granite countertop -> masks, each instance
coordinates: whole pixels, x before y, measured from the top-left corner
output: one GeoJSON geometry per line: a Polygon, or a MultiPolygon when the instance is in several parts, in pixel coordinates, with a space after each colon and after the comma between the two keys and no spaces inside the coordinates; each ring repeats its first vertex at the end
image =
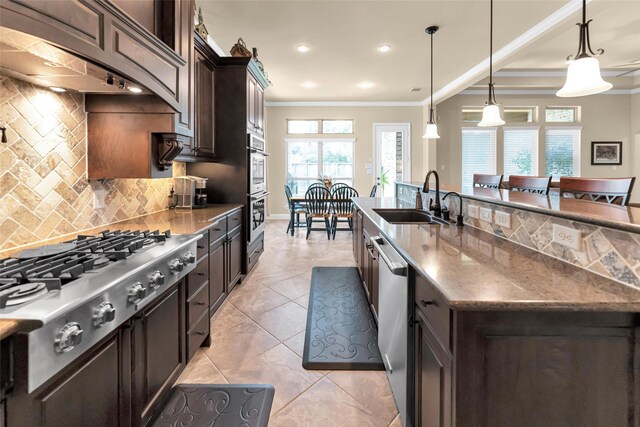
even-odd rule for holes
{"type": "MultiPolygon", "coordinates": [[[[530,211],[605,227],[636,233],[640,233],[640,208],[603,203],[562,197],[556,192],[545,195],[535,194],[526,192],[492,189],[476,187],[462,187],[458,185],[441,184],[440,191],[443,195],[449,192],[457,192],[464,198],[486,202],[530,211]]],[[[412,181],[403,181],[398,183],[422,189],[423,183],[412,181]]],[[[435,181],[431,178],[430,185],[430,191],[435,191],[435,181]]]]}
{"type": "Polygon", "coordinates": [[[206,208],[189,210],[166,210],[86,230],[19,247],[0,252],[0,259],[9,257],[27,248],[62,242],[73,238],[78,234],[97,234],[101,231],[111,229],[130,230],[158,230],[162,232],[169,229],[172,234],[192,234],[211,226],[215,220],[244,205],[237,204],[220,204],[218,205],[210,205],[206,208]]]}
{"type": "Polygon", "coordinates": [[[482,231],[468,226],[460,227],[453,225],[391,225],[384,220],[372,209],[402,207],[402,201],[394,198],[357,198],[353,201],[376,226],[380,232],[408,261],[419,273],[430,281],[455,310],[495,310],[600,311],[634,312],[640,310],[640,291],[482,231]]]}

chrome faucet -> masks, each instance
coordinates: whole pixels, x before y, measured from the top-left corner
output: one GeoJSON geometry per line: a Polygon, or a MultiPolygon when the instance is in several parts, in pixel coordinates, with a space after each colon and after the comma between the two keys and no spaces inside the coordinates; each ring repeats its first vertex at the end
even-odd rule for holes
{"type": "Polygon", "coordinates": [[[456,195],[459,199],[460,205],[459,209],[459,213],[456,217],[456,225],[458,226],[462,226],[464,225],[462,211],[462,197],[456,192],[448,192],[443,198],[443,202],[448,196],[452,194],[456,195]]]}
{"type": "Polygon", "coordinates": [[[429,210],[433,211],[433,216],[441,217],[440,195],[439,180],[439,176],[436,170],[429,170],[425,178],[425,182],[424,183],[422,193],[429,193],[429,180],[431,175],[434,174],[435,176],[435,183],[436,187],[435,192],[435,202],[430,197],[429,204],[429,210]]]}

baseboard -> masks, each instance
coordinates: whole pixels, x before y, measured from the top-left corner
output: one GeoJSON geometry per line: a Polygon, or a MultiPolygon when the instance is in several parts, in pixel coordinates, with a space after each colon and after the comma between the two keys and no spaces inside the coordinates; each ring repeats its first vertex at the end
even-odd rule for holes
{"type": "Polygon", "coordinates": [[[267,219],[290,219],[290,215],[288,214],[272,214],[267,216],[267,219]]]}

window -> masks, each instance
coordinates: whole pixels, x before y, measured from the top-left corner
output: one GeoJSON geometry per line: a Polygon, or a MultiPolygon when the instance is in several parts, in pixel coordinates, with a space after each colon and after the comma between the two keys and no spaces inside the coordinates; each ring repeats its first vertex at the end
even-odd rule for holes
{"type": "Polygon", "coordinates": [[[581,128],[547,128],[545,134],[545,156],[546,166],[545,175],[553,175],[553,180],[558,180],[560,176],[580,176],[580,150],[581,128]]]}
{"type": "Polygon", "coordinates": [[[578,107],[547,107],[545,110],[545,121],[552,123],[570,123],[578,121],[578,107]]]}
{"type": "MultiPolygon", "coordinates": [[[[536,121],[537,111],[537,107],[504,107],[502,112],[504,119],[507,123],[532,123],[536,121]]],[[[469,123],[479,123],[482,118],[483,107],[463,107],[462,112],[462,121],[469,123]]]]}
{"type": "Polygon", "coordinates": [[[477,173],[484,174],[496,174],[496,129],[462,128],[462,186],[473,186],[473,175],[477,173]]]}
{"type": "Polygon", "coordinates": [[[538,128],[514,127],[512,128],[504,127],[504,164],[503,173],[506,181],[509,175],[538,175],[538,128]]]}
{"type": "Polygon", "coordinates": [[[504,107],[504,118],[505,122],[510,123],[532,123],[536,121],[536,107],[504,107]]]}
{"type": "Polygon", "coordinates": [[[330,176],[334,183],[341,182],[353,186],[354,162],[354,139],[329,139],[325,140],[311,139],[289,139],[285,141],[287,148],[287,182],[293,194],[303,194],[309,185],[318,181],[321,176],[330,176]]]}
{"type": "Polygon", "coordinates": [[[307,120],[291,119],[287,119],[287,134],[353,134],[353,120],[349,119],[311,119],[307,120]]]}

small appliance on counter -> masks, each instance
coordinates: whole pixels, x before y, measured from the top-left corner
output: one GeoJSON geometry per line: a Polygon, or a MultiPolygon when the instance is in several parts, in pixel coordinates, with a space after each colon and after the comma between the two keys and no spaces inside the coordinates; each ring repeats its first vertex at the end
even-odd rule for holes
{"type": "Polygon", "coordinates": [[[205,208],[207,204],[206,183],[208,179],[194,176],[175,177],[176,187],[176,194],[177,200],[175,208],[179,209],[190,209],[205,208]]]}

